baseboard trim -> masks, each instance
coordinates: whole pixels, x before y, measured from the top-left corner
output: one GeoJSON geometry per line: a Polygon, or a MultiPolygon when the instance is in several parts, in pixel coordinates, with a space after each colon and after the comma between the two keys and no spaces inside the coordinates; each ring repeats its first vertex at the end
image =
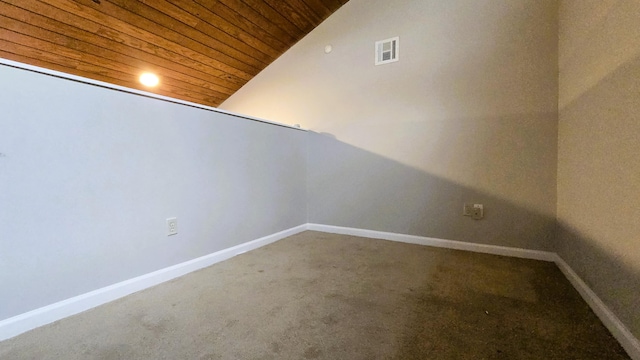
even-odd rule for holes
{"type": "Polygon", "coordinates": [[[597,295],[557,253],[492,245],[468,243],[457,241],[379,231],[309,223],[306,228],[310,230],[331,233],[364,237],[437,247],[498,255],[547,261],[555,263],[574,287],[579,293],[633,360],[640,360],[640,342],[620,320],[597,295]]]}
{"type": "Polygon", "coordinates": [[[0,321],[0,341],[13,337],[30,330],[79,313],[145,289],[212,265],[248,251],[253,250],[306,230],[308,226],[305,224],[273,234],[207,255],[162,269],[74,297],[0,321]]]}
{"type": "Polygon", "coordinates": [[[345,227],[316,224],[307,224],[307,229],[310,230],[331,233],[364,237],[394,241],[443,248],[460,250],[498,255],[546,261],[551,262],[555,261],[556,254],[552,252],[483,244],[470,243],[466,242],[411,235],[345,227]]]}
{"type": "Polygon", "coordinates": [[[308,223],[188,261],[65,300],[10,318],[0,321],[0,341],[13,337],[30,330],[79,313],[203,268],[307,230],[380,239],[436,247],[554,262],[580,294],[633,360],[640,360],[640,342],[597,295],[558,254],[551,252],[482,244],[477,244],[458,241],[354,228],[308,223]]]}
{"type": "Polygon", "coordinates": [[[556,254],[555,263],[599,318],[602,322],[617,340],[633,360],[640,360],[640,342],[599,297],[560,256],[556,254]]]}

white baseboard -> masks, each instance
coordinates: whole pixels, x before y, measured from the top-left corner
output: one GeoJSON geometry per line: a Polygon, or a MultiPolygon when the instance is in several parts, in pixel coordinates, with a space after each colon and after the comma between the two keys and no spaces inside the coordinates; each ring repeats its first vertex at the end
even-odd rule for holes
{"type": "Polygon", "coordinates": [[[286,230],[185,262],[87,293],[7,319],[0,321],[0,340],[4,340],[38,327],[87,310],[117,299],[212,265],[248,251],[253,250],[306,230],[357,236],[444,248],[554,262],[593,310],[612,334],[617,339],[633,360],[640,360],[640,342],[619,319],[560,256],[555,253],[542,251],[472,243],[411,235],[309,223],[286,230]]]}
{"type": "Polygon", "coordinates": [[[620,320],[559,255],[553,252],[549,252],[491,245],[469,243],[457,241],[378,231],[317,224],[307,224],[307,230],[380,239],[415,244],[452,249],[539,260],[554,262],[566,277],[596,314],[633,360],[640,360],[640,342],[620,320]]]}
{"type": "Polygon", "coordinates": [[[443,248],[469,251],[474,252],[506,256],[539,260],[551,262],[555,261],[556,254],[552,252],[524,249],[493,245],[471,243],[458,241],[410,235],[344,227],[316,224],[307,224],[307,229],[311,230],[338,234],[349,235],[372,238],[443,248]]]}
{"type": "Polygon", "coordinates": [[[598,296],[560,256],[556,255],[556,263],[559,268],[607,328],[618,341],[630,357],[634,360],[640,360],[640,342],[598,296]]]}
{"type": "Polygon", "coordinates": [[[212,265],[248,251],[261,247],[306,230],[306,224],[295,227],[207,255],[118,283],[40,308],[0,321],[0,341],[13,337],[30,330],[79,313],[131,294],[212,265]]]}

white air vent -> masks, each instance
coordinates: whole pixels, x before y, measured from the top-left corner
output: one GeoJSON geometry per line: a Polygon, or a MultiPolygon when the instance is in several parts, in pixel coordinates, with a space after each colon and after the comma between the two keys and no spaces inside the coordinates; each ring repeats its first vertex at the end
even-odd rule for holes
{"type": "Polygon", "coordinates": [[[398,61],[399,57],[399,37],[396,37],[388,39],[375,42],[375,65],[380,65],[393,62],[398,61]]]}

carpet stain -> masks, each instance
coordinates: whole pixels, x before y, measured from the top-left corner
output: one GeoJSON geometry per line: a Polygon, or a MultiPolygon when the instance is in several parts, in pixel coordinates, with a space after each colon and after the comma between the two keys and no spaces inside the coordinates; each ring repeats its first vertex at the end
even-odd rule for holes
{"type": "Polygon", "coordinates": [[[338,324],[339,321],[338,320],[334,314],[330,314],[330,315],[322,317],[321,322],[327,325],[333,325],[338,324]]]}
{"type": "Polygon", "coordinates": [[[132,350],[133,350],[131,346],[126,344],[121,344],[112,346],[100,349],[96,352],[91,355],[91,357],[101,360],[115,360],[131,358],[131,354],[133,354],[132,350]]]}
{"type": "Polygon", "coordinates": [[[273,353],[279,354],[281,350],[281,346],[280,343],[276,342],[272,342],[270,345],[270,348],[273,353]]]}
{"type": "Polygon", "coordinates": [[[210,354],[201,355],[203,356],[199,357],[199,360],[220,360],[223,358],[219,355],[215,355],[217,354],[208,353],[210,354]]]}
{"type": "Polygon", "coordinates": [[[231,319],[233,320],[228,320],[225,325],[225,328],[231,328],[238,324],[239,322],[239,320],[235,319],[231,319]]]}
{"type": "Polygon", "coordinates": [[[274,317],[276,316],[283,311],[284,307],[285,306],[277,305],[267,311],[266,315],[270,317],[274,317]]]}
{"type": "Polygon", "coordinates": [[[156,336],[158,336],[166,332],[168,328],[172,322],[170,319],[163,317],[158,318],[147,314],[141,314],[134,317],[134,320],[145,329],[151,332],[156,336]]]}
{"type": "Polygon", "coordinates": [[[310,347],[304,352],[304,358],[307,359],[316,359],[320,357],[322,353],[322,351],[316,347],[314,346],[310,347]]]}

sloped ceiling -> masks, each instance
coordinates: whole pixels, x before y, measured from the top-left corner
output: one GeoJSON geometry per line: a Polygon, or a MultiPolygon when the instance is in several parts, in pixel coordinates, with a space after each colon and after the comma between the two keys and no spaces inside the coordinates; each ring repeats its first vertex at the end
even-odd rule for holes
{"type": "Polygon", "coordinates": [[[0,0],[0,57],[63,72],[215,107],[221,103],[349,0],[139,0],[0,0]],[[146,88],[138,82],[138,77],[147,70],[160,76],[160,84],[154,88],[146,88]]]}

